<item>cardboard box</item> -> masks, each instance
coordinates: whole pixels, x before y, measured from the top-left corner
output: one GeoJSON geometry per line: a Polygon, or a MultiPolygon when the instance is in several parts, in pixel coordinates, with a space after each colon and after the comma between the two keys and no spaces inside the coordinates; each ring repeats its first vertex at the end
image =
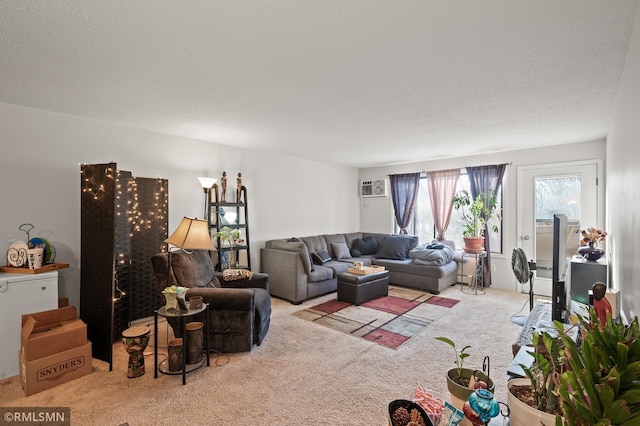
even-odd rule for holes
{"type": "Polygon", "coordinates": [[[22,315],[21,346],[22,355],[28,362],[71,349],[87,345],[87,328],[85,323],[77,317],[77,310],[72,306],[46,311],[22,315]]]}
{"type": "Polygon", "coordinates": [[[92,372],[92,354],[91,343],[87,342],[86,344],[51,355],[31,361],[27,360],[22,352],[19,353],[20,367],[20,382],[27,396],[29,396],[88,374],[92,372]]]}

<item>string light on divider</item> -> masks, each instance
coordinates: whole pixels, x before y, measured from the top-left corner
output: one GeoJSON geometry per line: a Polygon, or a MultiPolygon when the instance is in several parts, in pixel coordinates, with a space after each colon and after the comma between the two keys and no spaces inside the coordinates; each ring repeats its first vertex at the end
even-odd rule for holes
{"type": "MultiPolygon", "coordinates": [[[[105,186],[104,182],[96,182],[97,176],[90,176],[87,172],[86,164],[81,165],[81,175],[83,175],[83,180],[84,184],[81,192],[89,193],[97,200],[100,194],[105,192],[105,186]]],[[[106,166],[104,172],[104,179],[113,179],[113,168],[109,166],[106,166]]]]}

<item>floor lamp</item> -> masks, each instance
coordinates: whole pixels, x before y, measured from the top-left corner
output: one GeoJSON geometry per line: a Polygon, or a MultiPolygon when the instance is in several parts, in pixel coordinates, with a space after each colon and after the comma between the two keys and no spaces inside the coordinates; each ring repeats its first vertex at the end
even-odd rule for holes
{"type": "Polygon", "coordinates": [[[210,190],[216,183],[217,179],[209,177],[197,177],[203,189],[205,196],[204,219],[207,219],[209,204],[210,200],[209,196],[210,190]]]}

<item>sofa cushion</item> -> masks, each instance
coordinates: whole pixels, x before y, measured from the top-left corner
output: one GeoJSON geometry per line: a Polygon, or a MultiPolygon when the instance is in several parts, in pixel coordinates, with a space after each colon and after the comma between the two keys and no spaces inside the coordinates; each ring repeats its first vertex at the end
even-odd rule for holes
{"type": "Polygon", "coordinates": [[[361,239],[363,236],[361,232],[356,232],[352,233],[348,233],[344,234],[345,239],[348,247],[350,248],[353,247],[353,242],[357,239],[361,239]]]}
{"type": "Polygon", "coordinates": [[[323,236],[327,246],[327,251],[333,259],[338,259],[337,253],[334,252],[333,247],[334,243],[338,244],[342,244],[342,243],[346,244],[346,240],[344,234],[327,234],[323,236]]]}
{"type": "Polygon", "coordinates": [[[331,243],[332,249],[334,254],[334,258],[341,260],[342,259],[347,259],[351,258],[351,255],[346,243],[331,243]]]}
{"type": "Polygon", "coordinates": [[[295,252],[299,253],[300,258],[302,262],[303,268],[307,274],[313,270],[313,264],[308,250],[306,245],[299,239],[290,239],[286,241],[282,240],[277,240],[272,242],[270,248],[280,250],[295,252]]]}
{"type": "Polygon", "coordinates": [[[317,282],[329,280],[334,277],[334,272],[331,268],[324,266],[316,266],[315,270],[308,275],[307,282],[317,282]]]}
{"type": "Polygon", "coordinates": [[[345,273],[348,269],[353,268],[353,263],[349,262],[333,260],[327,263],[323,266],[331,268],[334,272],[334,277],[336,277],[340,274],[345,273]]]}
{"type": "Polygon", "coordinates": [[[353,268],[356,261],[357,262],[362,262],[364,267],[365,266],[371,266],[373,262],[375,259],[375,257],[352,257],[348,259],[338,260],[348,265],[350,267],[348,268],[353,268]]]}
{"type": "Polygon", "coordinates": [[[331,258],[325,250],[319,250],[319,251],[312,253],[311,257],[316,265],[322,265],[330,261],[332,259],[331,258]]]}
{"type": "Polygon", "coordinates": [[[379,248],[377,240],[372,236],[354,240],[352,246],[351,250],[352,257],[359,257],[365,255],[373,255],[377,253],[379,248]]]}
{"type": "Polygon", "coordinates": [[[328,252],[328,248],[325,240],[323,236],[312,236],[310,237],[303,237],[302,239],[307,247],[309,252],[310,253],[314,253],[318,251],[323,250],[328,252]]]}
{"type": "Polygon", "coordinates": [[[421,265],[417,264],[411,259],[400,260],[378,259],[372,263],[374,263],[374,265],[383,266],[392,273],[401,273],[434,278],[439,279],[457,272],[458,264],[453,261],[443,265],[421,265]]]}
{"type": "Polygon", "coordinates": [[[411,245],[412,241],[410,237],[408,237],[397,235],[385,237],[381,246],[376,255],[379,258],[398,260],[403,260],[407,258],[411,245]]]}

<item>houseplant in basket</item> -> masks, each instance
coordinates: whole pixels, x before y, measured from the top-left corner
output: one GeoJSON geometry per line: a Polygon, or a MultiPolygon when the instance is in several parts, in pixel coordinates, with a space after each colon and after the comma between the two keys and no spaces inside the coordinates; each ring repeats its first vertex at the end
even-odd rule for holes
{"type": "Polygon", "coordinates": [[[589,319],[580,317],[579,321],[583,332],[583,341],[581,347],[566,336],[562,336],[570,369],[560,376],[559,387],[564,423],[568,425],[640,425],[640,329],[637,316],[627,325],[614,323],[609,315],[605,323],[599,321],[593,309],[589,310],[589,319]]]}
{"type": "MultiPolygon", "coordinates": [[[[473,199],[467,190],[462,190],[455,195],[453,199],[453,207],[460,212],[464,223],[463,237],[465,242],[465,251],[472,252],[479,252],[483,250],[485,225],[493,218],[500,218],[500,212],[496,210],[497,204],[497,194],[493,191],[486,193],[480,193],[473,199]]],[[[498,232],[499,228],[495,225],[491,227],[491,231],[498,232]]]]}
{"type": "MultiPolygon", "coordinates": [[[[564,356],[564,344],[562,338],[547,332],[537,332],[532,335],[533,348],[530,354],[534,357],[531,366],[520,365],[528,378],[514,379],[508,382],[508,403],[510,411],[510,426],[528,426],[534,424],[551,426],[556,424],[556,417],[561,414],[561,410],[557,387],[560,375],[565,371],[564,356]]],[[[559,323],[555,326],[561,336],[565,335],[563,326],[559,323]]]]}
{"type": "Polygon", "coordinates": [[[447,344],[453,348],[455,354],[455,358],[454,362],[456,367],[447,371],[447,385],[453,406],[462,412],[464,403],[468,400],[473,391],[479,387],[487,389],[494,394],[495,388],[494,383],[489,377],[489,372],[485,373],[478,370],[474,370],[463,367],[465,359],[471,355],[466,351],[471,348],[468,344],[460,349],[457,348],[455,343],[451,339],[444,337],[436,337],[436,339],[447,344]]]}

